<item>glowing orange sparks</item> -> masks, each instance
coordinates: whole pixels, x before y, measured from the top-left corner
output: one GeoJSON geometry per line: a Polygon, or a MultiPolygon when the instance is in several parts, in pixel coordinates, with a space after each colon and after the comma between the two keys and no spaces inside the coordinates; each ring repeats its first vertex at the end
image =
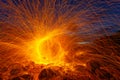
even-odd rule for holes
{"type": "Polygon", "coordinates": [[[28,50],[30,54],[29,55],[30,59],[36,63],[37,64],[42,64],[46,65],[50,64],[55,65],[63,65],[64,63],[64,57],[67,52],[61,47],[61,43],[59,41],[58,35],[62,34],[59,32],[57,31],[59,30],[55,30],[42,37],[38,37],[33,40],[29,42],[27,42],[27,46],[28,48],[27,52],[28,50]]]}

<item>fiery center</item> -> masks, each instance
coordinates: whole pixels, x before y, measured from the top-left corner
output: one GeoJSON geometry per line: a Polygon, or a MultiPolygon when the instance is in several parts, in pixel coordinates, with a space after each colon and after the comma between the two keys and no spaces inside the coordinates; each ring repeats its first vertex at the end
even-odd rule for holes
{"type": "Polygon", "coordinates": [[[33,41],[27,43],[29,43],[28,46],[28,50],[30,54],[29,55],[30,59],[36,63],[37,64],[42,64],[46,65],[51,64],[56,66],[61,65],[65,64],[64,63],[64,57],[66,53],[62,47],[60,41],[59,43],[59,39],[58,37],[60,33],[58,35],[58,32],[54,31],[50,33],[49,33],[46,35],[42,37],[38,38],[38,37],[33,40],[33,41]]]}

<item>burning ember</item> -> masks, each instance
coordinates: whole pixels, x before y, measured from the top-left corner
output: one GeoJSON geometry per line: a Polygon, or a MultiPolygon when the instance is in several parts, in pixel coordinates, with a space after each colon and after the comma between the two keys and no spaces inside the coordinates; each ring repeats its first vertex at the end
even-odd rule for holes
{"type": "Polygon", "coordinates": [[[120,49],[119,51],[120,45],[120,31],[119,33],[120,28],[119,23],[120,23],[119,14],[115,14],[115,12],[110,13],[110,10],[115,10],[120,13],[119,7],[120,1],[118,0],[105,1],[97,0],[40,0],[0,0],[0,80],[120,80],[120,49]]]}

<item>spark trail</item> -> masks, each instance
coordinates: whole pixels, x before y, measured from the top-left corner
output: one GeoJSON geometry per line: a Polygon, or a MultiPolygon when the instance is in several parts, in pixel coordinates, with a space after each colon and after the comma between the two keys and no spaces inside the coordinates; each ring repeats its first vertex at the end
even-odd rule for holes
{"type": "MultiPolygon", "coordinates": [[[[44,66],[44,68],[52,68],[50,69],[46,69],[40,68],[39,72],[40,71],[44,70],[43,73],[47,70],[47,72],[51,74],[51,70],[58,70],[60,76],[64,77],[67,72],[68,74],[67,79],[78,80],[78,79],[87,80],[87,79],[96,80],[107,79],[109,74],[109,79],[120,79],[119,75],[120,75],[119,69],[120,63],[119,56],[116,56],[116,50],[113,43],[109,39],[108,43],[102,38],[102,44],[105,44],[106,50],[103,53],[102,50],[103,46],[97,43],[101,42],[100,38],[104,36],[104,35],[109,36],[111,32],[106,30],[106,26],[105,24],[109,22],[109,25],[115,24],[119,25],[118,15],[112,14],[107,14],[108,10],[111,9],[115,9],[119,11],[118,9],[113,7],[115,4],[119,4],[119,1],[110,1],[90,0],[92,1],[87,0],[83,0],[79,1],[79,0],[74,1],[66,0],[0,0],[0,66],[2,70],[2,66],[9,66],[13,64],[18,63],[23,65],[27,65],[26,62],[34,62],[35,65],[44,66]],[[112,45],[112,50],[108,49],[108,45],[112,45]],[[107,49],[110,54],[114,53],[112,55],[108,55],[106,51],[107,49]],[[109,9],[101,6],[101,5],[109,7],[109,9]]],[[[38,78],[36,75],[38,76],[37,71],[34,76],[35,80],[44,78],[41,73],[38,78]]],[[[48,77],[54,80],[62,80],[61,77],[54,78],[48,77]]],[[[11,76],[5,73],[1,76],[11,76]]],[[[49,75],[47,73],[45,79],[49,75]]],[[[116,45],[117,49],[120,46],[116,45]]],[[[117,28],[112,27],[113,30],[117,28]]],[[[7,80],[9,77],[5,77],[7,80]]],[[[20,75],[22,74],[17,74],[20,75]]]]}

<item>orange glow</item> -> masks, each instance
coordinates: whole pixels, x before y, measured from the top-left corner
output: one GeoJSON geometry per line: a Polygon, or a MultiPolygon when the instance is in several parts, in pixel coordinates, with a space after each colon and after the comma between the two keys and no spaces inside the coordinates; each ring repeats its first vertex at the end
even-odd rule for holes
{"type": "Polygon", "coordinates": [[[113,28],[119,27],[120,22],[118,21],[119,16],[115,15],[111,12],[109,15],[109,11],[113,11],[117,2],[116,0],[0,0],[0,80],[1,80],[1,76],[5,80],[27,80],[27,79],[23,79],[28,73],[30,76],[27,75],[28,79],[29,80],[116,80],[120,79],[119,75],[120,75],[120,54],[119,38],[118,38],[120,34],[115,35],[115,43],[112,39],[113,38],[112,33],[115,31],[111,29],[113,28]],[[31,75],[34,79],[30,79],[31,75]],[[5,73],[5,68],[8,68],[5,73]],[[112,78],[106,78],[110,76],[112,78]]]}
{"type": "Polygon", "coordinates": [[[54,31],[50,33],[49,33],[46,35],[40,38],[35,38],[33,41],[29,42],[28,43],[28,51],[30,51],[29,53],[31,54],[29,55],[31,60],[35,62],[37,64],[43,64],[47,65],[49,64],[56,65],[60,65],[64,64],[64,56],[66,53],[63,48],[62,48],[60,43],[57,37],[58,37],[59,34],[58,33],[60,32],[54,31]]]}

